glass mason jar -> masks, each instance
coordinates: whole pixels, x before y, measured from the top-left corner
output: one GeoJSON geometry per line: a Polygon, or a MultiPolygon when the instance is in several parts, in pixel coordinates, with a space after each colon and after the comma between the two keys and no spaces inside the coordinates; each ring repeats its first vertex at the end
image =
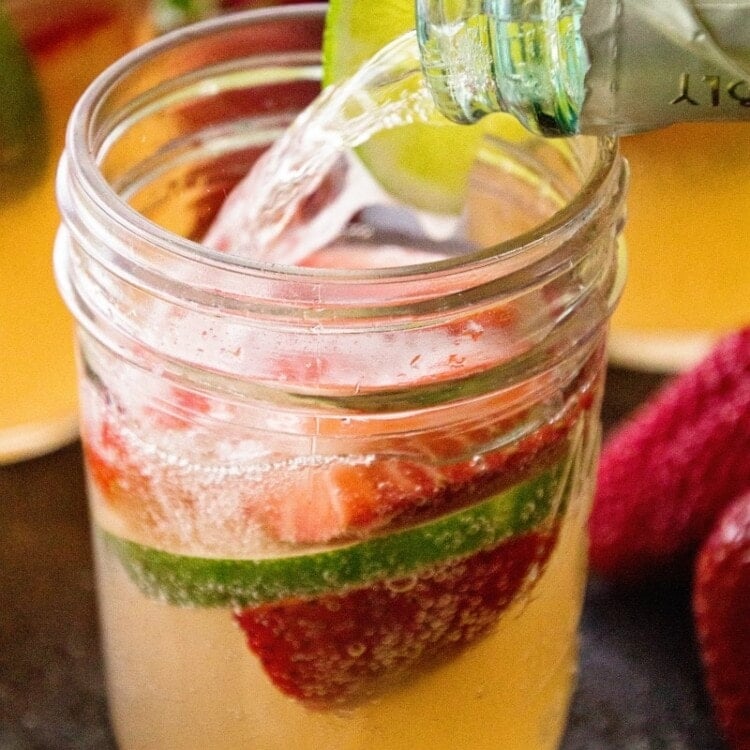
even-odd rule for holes
{"type": "Polygon", "coordinates": [[[93,78],[134,45],[134,25],[144,16],[144,2],[123,0],[0,0],[0,99],[3,111],[0,117],[0,346],[0,465],[44,453],[73,440],[77,433],[75,364],[71,349],[73,322],[57,292],[49,257],[60,218],[55,203],[54,176],[63,146],[66,124],[75,103],[93,78]]]}
{"type": "MultiPolygon", "coordinates": [[[[324,6],[307,5],[232,15],[177,31],[133,52],[97,80],[75,109],[58,180],[63,223],[54,252],[61,291],[77,320],[81,410],[111,716],[120,748],[235,749],[453,748],[555,748],[562,733],[576,670],[576,635],[585,577],[586,521],[594,477],[607,322],[623,284],[619,244],[626,174],[614,140],[583,137],[556,143],[534,136],[508,143],[492,138],[465,197],[465,243],[401,246],[397,263],[341,263],[342,252],[323,252],[305,266],[269,265],[217,252],[199,244],[225,196],[319,89],[319,52],[324,6]]],[[[347,252],[380,259],[378,242],[360,224],[347,240],[347,252]]]]}

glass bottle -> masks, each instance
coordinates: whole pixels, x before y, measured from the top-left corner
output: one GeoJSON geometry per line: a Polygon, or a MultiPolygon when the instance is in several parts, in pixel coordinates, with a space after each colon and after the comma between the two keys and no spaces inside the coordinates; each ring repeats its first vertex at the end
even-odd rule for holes
{"type": "Polygon", "coordinates": [[[750,2],[744,0],[510,0],[417,0],[417,28],[425,74],[439,108],[451,120],[471,123],[491,112],[508,111],[534,132],[555,136],[579,133],[625,134],[649,130],[679,121],[750,120],[750,2]]]}

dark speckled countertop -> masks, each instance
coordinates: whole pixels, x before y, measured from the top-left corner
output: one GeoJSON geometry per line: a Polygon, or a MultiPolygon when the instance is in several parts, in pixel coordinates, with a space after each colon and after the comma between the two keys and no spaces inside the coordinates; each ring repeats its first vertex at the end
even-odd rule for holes
{"type": "MultiPolygon", "coordinates": [[[[107,718],[102,667],[99,655],[92,568],[79,444],[74,444],[47,457],[0,468],[0,750],[115,750],[107,718]]],[[[688,589],[618,590],[594,579],[589,584],[582,626],[581,674],[563,750],[726,750],[715,731],[702,684],[691,624],[688,589]]],[[[617,423],[660,383],[660,377],[615,369],[610,370],[603,417],[607,428],[617,423]]]]}

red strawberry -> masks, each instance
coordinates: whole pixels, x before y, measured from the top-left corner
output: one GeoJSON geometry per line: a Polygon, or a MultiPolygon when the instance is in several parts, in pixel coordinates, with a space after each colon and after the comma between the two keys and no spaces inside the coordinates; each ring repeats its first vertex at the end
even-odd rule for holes
{"type": "Polygon", "coordinates": [[[325,463],[296,470],[290,469],[255,487],[258,501],[249,508],[249,516],[261,520],[274,539],[295,543],[324,542],[350,534],[384,526],[397,514],[414,506],[423,506],[437,499],[443,484],[438,472],[416,462],[379,457],[371,462],[349,463],[325,463]]]}
{"type": "MultiPolygon", "coordinates": [[[[149,533],[157,526],[169,525],[169,511],[161,498],[165,490],[165,478],[140,456],[136,457],[132,442],[132,434],[124,414],[103,412],[84,426],[82,435],[83,449],[89,476],[105,504],[115,511],[135,529],[149,533]]],[[[210,403],[205,397],[179,387],[171,387],[166,392],[164,402],[159,409],[148,407],[146,411],[151,422],[161,430],[182,431],[194,424],[196,417],[210,412],[210,403]]],[[[189,513],[194,500],[188,491],[180,492],[177,484],[169,486],[170,505],[173,512],[179,508],[182,515],[189,513]]]]}
{"type": "Polygon", "coordinates": [[[693,597],[694,612],[709,693],[712,699],[717,720],[724,735],[734,750],[750,750],[750,492],[731,504],[724,512],[700,551],[697,561],[693,597]]]}
{"type": "Polygon", "coordinates": [[[149,531],[164,522],[164,508],[154,501],[154,491],[153,482],[147,471],[138,466],[133,459],[127,441],[111,420],[105,419],[95,426],[85,424],[83,435],[83,449],[89,478],[105,505],[121,516],[130,526],[140,531],[149,531]]]}
{"type": "MultiPolygon", "coordinates": [[[[395,436],[377,444],[372,455],[345,460],[322,460],[318,463],[293,467],[282,459],[265,474],[259,474],[243,487],[243,515],[237,519],[240,529],[259,522],[272,539],[297,544],[319,543],[363,537],[378,529],[399,527],[472,504],[517,483],[561,459],[569,447],[569,432],[589,402],[575,398],[558,418],[511,445],[489,450],[485,449],[513,427],[503,423],[482,423],[458,435],[445,429],[422,435],[395,436]]],[[[105,416],[99,421],[93,420],[84,431],[84,449],[92,480],[102,494],[104,501],[138,529],[147,531],[165,521],[166,506],[157,494],[167,486],[177,508],[176,486],[141,457],[136,458],[126,435],[126,424],[105,416]]],[[[147,408],[148,420],[161,429],[182,431],[211,409],[207,399],[176,387],[171,389],[161,409],[147,408]]],[[[183,512],[187,513],[194,500],[185,492],[183,512]]],[[[370,437],[365,426],[360,437],[370,437]]]]}
{"type": "Polygon", "coordinates": [[[592,569],[611,579],[630,581],[649,576],[687,571],[695,552],[726,503],[750,487],[750,327],[725,338],[700,365],[671,382],[627,424],[608,441],[600,463],[597,493],[590,522],[592,569]]]}
{"type": "Polygon", "coordinates": [[[148,496],[149,492],[148,481],[144,473],[130,460],[129,453],[125,440],[109,420],[104,420],[95,427],[84,431],[83,447],[90,478],[109,504],[116,507],[122,503],[129,504],[133,502],[133,498],[148,496]]]}
{"type": "Polygon", "coordinates": [[[426,435],[390,439],[386,452],[369,460],[324,462],[310,466],[278,471],[248,490],[247,515],[261,523],[275,540],[293,543],[317,543],[362,536],[387,526],[391,528],[469,505],[512,485],[560,459],[568,447],[567,437],[581,407],[576,403],[557,420],[509,446],[486,452],[486,446],[505,432],[507,425],[493,424],[470,430],[460,436],[441,432],[426,435]]]}
{"type": "Polygon", "coordinates": [[[236,619],[246,635],[249,648],[258,656],[271,680],[282,692],[317,708],[353,703],[370,697],[380,689],[458,653],[490,630],[500,615],[546,563],[557,538],[556,530],[527,533],[465,558],[447,561],[409,579],[375,582],[368,586],[316,597],[267,604],[237,612],[236,619]]]}

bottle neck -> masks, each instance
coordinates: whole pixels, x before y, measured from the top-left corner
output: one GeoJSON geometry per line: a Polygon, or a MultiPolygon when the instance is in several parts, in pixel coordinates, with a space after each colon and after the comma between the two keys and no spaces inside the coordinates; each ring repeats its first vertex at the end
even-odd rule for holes
{"type": "Polygon", "coordinates": [[[466,123],[473,122],[492,112],[505,111],[515,115],[529,130],[547,135],[571,134],[577,132],[584,96],[584,81],[588,60],[581,32],[581,20],[586,0],[467,0],[463,4],[444,0],[417,0],[417,29],[425,75],[440,110],[451,120],[466,123]]]}
{"type": "Polygon", "coordinates": [[[578,133],[617,134],[646,130],[685,120],[750,119],[750,0],[573,0],[417,0],[417,28],[425,75],[440,110],[451,120],[472,123],[490,112],[509,111],[531,131],[552,136],[578,133]]]}

